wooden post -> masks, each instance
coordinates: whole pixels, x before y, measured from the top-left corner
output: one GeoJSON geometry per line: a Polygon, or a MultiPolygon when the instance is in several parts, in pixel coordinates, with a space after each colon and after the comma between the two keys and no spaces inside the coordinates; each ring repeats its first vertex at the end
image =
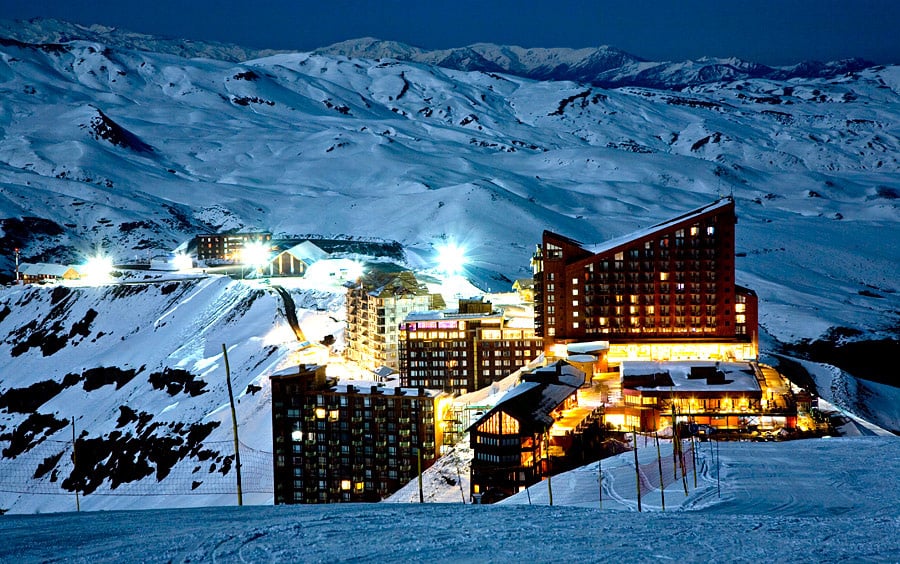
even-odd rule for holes
{"type": "Polygon", "coordinates": [[[721,498],[720,475],[720,469],[719,446],[719,442],[716,438],[716,465],[717,487],[717,497],[721,498]]]}
{"type": "Polygon", "coordinates": [[[672,413],[671,417],[672,419],[672,425],[673,457],[673,479],[677,481],[678,463],[677,447],[678,441],[678,437],[676,421],[676,413],[674,396],[673,392],[671,409],[672,413]]]}
{"type": "Polygon", "coordinates": [[[547,466],[547,479],[548,485],[549,505],[552,506],[553,504],[553,498],[551,476],[552,472],[551,465],[551,459],[549,449],[550,444],[549,441],[549,431],[545,431],[546,446],[547,466]]]}
{"type": "Polygon", "coordinates": [[[73,481],[75,491],[76,511],[80,513],[79,484],[78,486],[79,481],[77,477],[77,443],[75,425],[75,419],[73,416],[71,421],[72,425],[73,449],[72,460],[73,458],[73,475],[75,475],[75,479],[73,481]]]}
{"type": "Polygon", "coordinates": [[[417,450],[418,480],[418,486],[419,502],[424,503],[423,485],[422,466],[422,457],[421,446],[417,450]]]}
{"type": "Polygon", "coordinates": [[[660,485],[661,503],[662,511],[665,511],[665,485],[663,475],[663,471],[661,459],[661,452],[658,434],[658,432],[654,432],[658,458],[658,462],[660,485]]]}
{"type": "Polygon", "coordinates": [[[226,380],[232,418],[235,459],[236,473],[237,495],[238,506],[243,506],[241,475],[241,468],[239,448],[239,443],[237,419],[230,374],[230,369],[226,346],[223,342],[222,347],[226,373],[226,380]]]}
{"type": "Polygon", "coordinates": [[[602,471],[602,450],[601,453],[601,457],[598,461],[598,472],[599,494],[599,501],[600,509],[602,509],[602,502],[603,498],[602,493],[602,482],[603,478],[602,471]]]}
{"type": "Polygon", "coordinates": [[[636,479],[637,501],[638,512],[642,512],[640,482],[637,438],[636,430],[633,430],[634,456],[636,479]]]}
{"type": "Polygon", "coordinates": [[[692,434],[691,441],[691,449],[693,470],[694,484],[695,490],[698,486],[697,480],[696,445],[696,439],[692,434]]]}

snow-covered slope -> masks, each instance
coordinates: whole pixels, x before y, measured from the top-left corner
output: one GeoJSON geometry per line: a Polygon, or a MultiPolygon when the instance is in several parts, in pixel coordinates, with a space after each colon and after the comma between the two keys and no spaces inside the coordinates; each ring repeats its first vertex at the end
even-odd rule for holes
{"type": "MultiPolygon", "coordinates": [[[[534,505],[392,504],[338,504],[325,506],[221,508],[27,516],[8,515],[0,519],[0,558],[24,562],[67,561],[78,562],[198,562],[325,561],[544,562],[597,560],[706,562],[835,561],[892,562],[900,551],[897,476],[900,451],[899,439],[816,440],[799,443],[722,443],[720,451],[721,499],[711,475],[704,476],[694,509],[638,512],[558,505],[566,498],[564,475],[554,479],[555,506],[548,506],[535,487],[534,505]]],[[[704,444],[705,467],[716,472],[704,444]]],[[[596,481],[589,491],[596,494],[596,481]]],[[[585,474],[596,480],[595,472],[585,474]]]]}
{"type": "Polygon", "coordinates": [[[528,260],[544,228],[591,244],[668,218],[733,192],[738,204],[738,281],[760,292],[762,326],[779,341],[818,337],[834,325],[855,327],[873,334],[897,328],[899,247],[898,240],[898,96],[900,67],[875,68],[837,80],[780,81],[756,80],[710,85],[683,93],[635,88],[604,90],[569,82],[538,82],[494,74],[460,72],[424,65],[288,53],[240,64],[115,49],[90,41],[38,47],[6,42],[0,48],[0,215],[5,216],[0,247],[9,273],[13,247],[23,248],[22,260],[74,260],[101,247],[121,260],[174,246],[197,233],[227,228],[268,229],[279,235],[365,236],[402,241],[414,266],[431,262],[433,244],[451,238],[467,244],[480,284],[496,289],[529,272],[528,260]]]}
{"type": "MultiPolygon", "coordinates": [[[[219,277],[142,284],[89,287],[12,287],[0,293],[0,508],[17,512],[62,511],[73,507],[75,487],[85,496],[82,508],[91,510],[164,506],[169,507],[220,504],[234,501],[233,441],[223,351],[226,345],[241,429],[243,480],[248,502],[265,503],[272,500],[271,409],[267,376],[287,363],[297,363],[290,355],[299,345],[284,316],[285,303],[275,292],[219,277]],[[72,432],[80,438],[79,464],[91,472],[72,475],[72,432]]],[[[328,328],[340,334],[343,325],[330,316],[341,316],[342,296],[320,292],[294,292],[300,325],[312,327],[309,337],[321,339],[328,328]]]]}
{"type": "Polygon", "coordinates": [[[873,66],[870,62],[860,59],[850,59],[825,63],[808,61],[787,67],[772,67],[735,58],[721,58],[703,57],[696,60],[668,62],[650,62],[611,46],[578,49],[566,48],[530,48],[482,43],[453,49],[427,50],[392,41],[386,41],[367,37],[344,41],[318,49],[316,53],[370,59],[386,58],[430,64],[457,70],[507,73],[537,80],[566,80],[587,83],[606,88],[627,86],[672,89],[719,82],[763,78],[781,80],[837,77],[873,66]]]}
{"type": "Polygon", "coordinates": [[[77,40],[99,42],[111,47],[131,49],[175,55],[187,58],[205,58],[237,62],[271,55],[279,52],[271,49],[254,49],[236,45],[217,42],[197,41],[151,35],[98,24],[87,26],[50,18],[34,18],[27,20],[10,20],[0,19],[0,37],[18,40],[27,43],[62,43],[77,40]]]}

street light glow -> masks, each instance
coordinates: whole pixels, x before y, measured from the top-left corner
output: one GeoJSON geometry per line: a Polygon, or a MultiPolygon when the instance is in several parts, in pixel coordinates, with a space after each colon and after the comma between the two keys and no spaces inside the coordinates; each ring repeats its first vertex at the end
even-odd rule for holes
{"type": "Polygon", "coordinates": [[[270,249],[268,245],[260,242],[248,242],[243,247],[241,251],[241,261],[244,266],[261,267],[269,263],[269,257],[270,249]]]}
{"type": "Polygon", "coordinates": [[[110,257],[101,255],[94,255],[87,260],[82,269],[83,278],[93,282],[102,281],[108,279],[113,269],[113,262],[110,257]]]}
{"type": "Polygon", "coordinates": [[[460,273],[467,262],[465,253],[465,249],[452,242],[440,246],[436,249],[438,254],[437,258],[439,269],[450,275],[460,273]]]}
{"type": "Polygon", "coordinates": [[[193,263],[192,259],[189,255],[183,254],[176,254],[173,259],[173,264],[176,269],[180,271],[185,271],[189,270],[193,268],[193,263]]]}

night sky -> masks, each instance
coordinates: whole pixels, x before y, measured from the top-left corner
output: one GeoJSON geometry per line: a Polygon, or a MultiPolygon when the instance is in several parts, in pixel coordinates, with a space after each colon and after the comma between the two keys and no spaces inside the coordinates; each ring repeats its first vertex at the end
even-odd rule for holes
{"type": "Polygon", "coordinates": [[[736,57],[772,65],[784,65],[806,60],[831,60],[858,56],[880,63],[900,63],[900,0],[533,0],[369,0],[239,0],[156,0],[147,3],[124,0],[0,0],[0,19],[50,17],[86,24],[98,23],[139,32],[190,39],[229,42],[251,47],[293,50],[310,50],[343,40],[367,36],[399,41],[424,48],[457,47],[479,42],[538,47],[593,47],[608,44],[649,60],[678,60],[703,56],[736,57]]]}

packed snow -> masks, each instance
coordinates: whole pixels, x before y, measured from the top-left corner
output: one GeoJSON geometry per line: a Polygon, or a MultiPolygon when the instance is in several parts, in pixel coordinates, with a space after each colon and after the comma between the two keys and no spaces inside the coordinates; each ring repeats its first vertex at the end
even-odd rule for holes
{"type": "Polygon", "coordinates": [[[324,506],[232,507],[174,510],[119,511],[0,517],[0,559],[21,562],[116,562],[409,561],[476,562],[603,560],[630,561],[845,561],[892,562],[900,555],[900,501],[894,479],[900,469],[900,438],[819,439],[789,443],[721,443],[717,460],[707,443],[702,443],[699,484],[681,505],[662,512],[650,502],[640,514],[627,499],[635,481],[605,481],[623,500],[608,499],[599,509],[596,465],[553,478],[554,506],[541,494],[546,482],[532,489],[532,504],[483,506],[458,503],[392,504],[340,504],[324,506]],[[584,490],[576,493],[574,483],[583,475],[584,490]]]}

